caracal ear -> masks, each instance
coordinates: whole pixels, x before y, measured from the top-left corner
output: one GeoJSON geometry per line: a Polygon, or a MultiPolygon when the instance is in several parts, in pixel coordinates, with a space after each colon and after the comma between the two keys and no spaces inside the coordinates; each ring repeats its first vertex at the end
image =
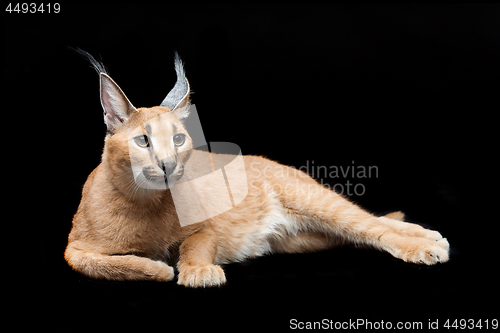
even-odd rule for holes
{"type": "Polygon", "coordinates": [[[185,118],[189,115],[190,91],[190,86],[188,81],[186,77],[182,61],[177,53],[175,53],[174,63],[177,77],[176,83],[172,89],[167,95],[161,104],[161,106],[165,106],[169,108],[171,112],[176,113],[181,120],[185,118]]]}
{"type": "Polygon", "coordinates": [[[132,112],[138,112],[136,108],[132,105],[126,96],[117,84],[105,73],[101,72],[100,75],[100,91],[101,103],[104,110],[104,120],[108,129],[111,133],[115,132],[121,125],[127,121],[132,112]]]}

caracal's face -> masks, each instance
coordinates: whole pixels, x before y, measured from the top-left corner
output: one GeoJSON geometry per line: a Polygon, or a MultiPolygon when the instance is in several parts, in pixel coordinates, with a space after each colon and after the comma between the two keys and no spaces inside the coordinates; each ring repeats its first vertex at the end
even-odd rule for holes
{"type": "Polygon", "coordinates": [[[133,182],[137,188],[160,190],[168,188],[183,176],[185,165],[192,151],[192,140],[176,112],[169,112],[168,108],[160,107],[152,108],[141,108],[129,118],[116,134],[107,137],[105,150],[108,154],[108,158],[116,159],[114,172],[127,179],[128,187],[133,182]]]}

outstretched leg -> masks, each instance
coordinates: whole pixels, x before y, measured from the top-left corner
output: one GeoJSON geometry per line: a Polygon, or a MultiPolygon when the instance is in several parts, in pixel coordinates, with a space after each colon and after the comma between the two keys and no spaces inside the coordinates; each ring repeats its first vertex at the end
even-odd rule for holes
{"type": "Polygon", "coordinates": [[[83,274],[93,278],[103,278],[111,280],[145,280],[168,281],[172,280],[174,276],[173,268],[160,261],[154,261],[150,259],[133,255],[105,255],[99,253],[84,243],[76,241],[69,244],[65,252],[65,258],[69,265],[75,270],[83,274]]]}
{"type": "MultiPolygon", "coordinates": [[[[306,231],[321,232],[339,237],[352,243],[365,244],[388,252],[394,256],[408,262],[431,264],[448,261],[449,244],[438,232],[425,229],[417,225],[400,221],[390,217],[377,217],[365,211],[336,193],[319,184],[304,173],[290,168],[287,177],[276,177],[271,180],[273,189],[286,211],[291,215],[293,220],[300,224],[299,229],[306,231]],[[300,218],[293,218],[294,214],[300,218]]],[[[318,242],[311,241],[311,248],[320,247],[318,242]]],[[[402,218],[401,214],[395,214],[391,217],[402,218]]],[[[302,244],[308,244],[304,240],[302,244]]]]}

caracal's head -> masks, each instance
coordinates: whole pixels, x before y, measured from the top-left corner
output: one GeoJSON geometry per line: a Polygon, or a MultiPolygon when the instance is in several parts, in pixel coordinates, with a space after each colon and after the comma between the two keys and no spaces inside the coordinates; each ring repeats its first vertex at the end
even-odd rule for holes
{"type": "Polygon", "coordinates": [[[132,198],[138,198],[148,193],[166,189],[182,177],[184,172],[184,167],[191,153],[193,147],[191,138],[185,128],[183,122],[188,116],[190,104],[189,97],[190,89],[180,58],[176,54],[175,61],[175,67],[177,75],[177,81],[174,87],[159,106],[150,108],[135,108],[130,102],[121,89],[106,72],[104,67],[87,53],[86,55],[100,74],[100,89],[101,103],[104,110],[104,120],[108,131],[105,140],[105,144],[102,161],[109,178],[117,188],[132,198]]]}

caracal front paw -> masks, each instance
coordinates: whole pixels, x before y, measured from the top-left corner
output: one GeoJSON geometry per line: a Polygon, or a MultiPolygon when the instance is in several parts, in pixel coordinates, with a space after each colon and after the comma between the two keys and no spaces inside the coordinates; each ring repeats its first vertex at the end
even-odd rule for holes
{"type": "Polygon", "coordinates": [[[204,265],[180,265],[179,269],[178,284],[183,285],[187,287],[204,287],[221,286],[226,282],[226,278],[224,272],[220,266],[211,264],[206,264],[204,265]]]}
{"type": "Polygon", "coordinates": [[[423,238],[411,237],[407,237],[405,243],[395,254],[396,257],[408,262],[419,264],[433,265],[437,263],[443,263],[449,261],[449,244],[446,238],[442,238],[438,240],[432,240],[423,238]]]}

